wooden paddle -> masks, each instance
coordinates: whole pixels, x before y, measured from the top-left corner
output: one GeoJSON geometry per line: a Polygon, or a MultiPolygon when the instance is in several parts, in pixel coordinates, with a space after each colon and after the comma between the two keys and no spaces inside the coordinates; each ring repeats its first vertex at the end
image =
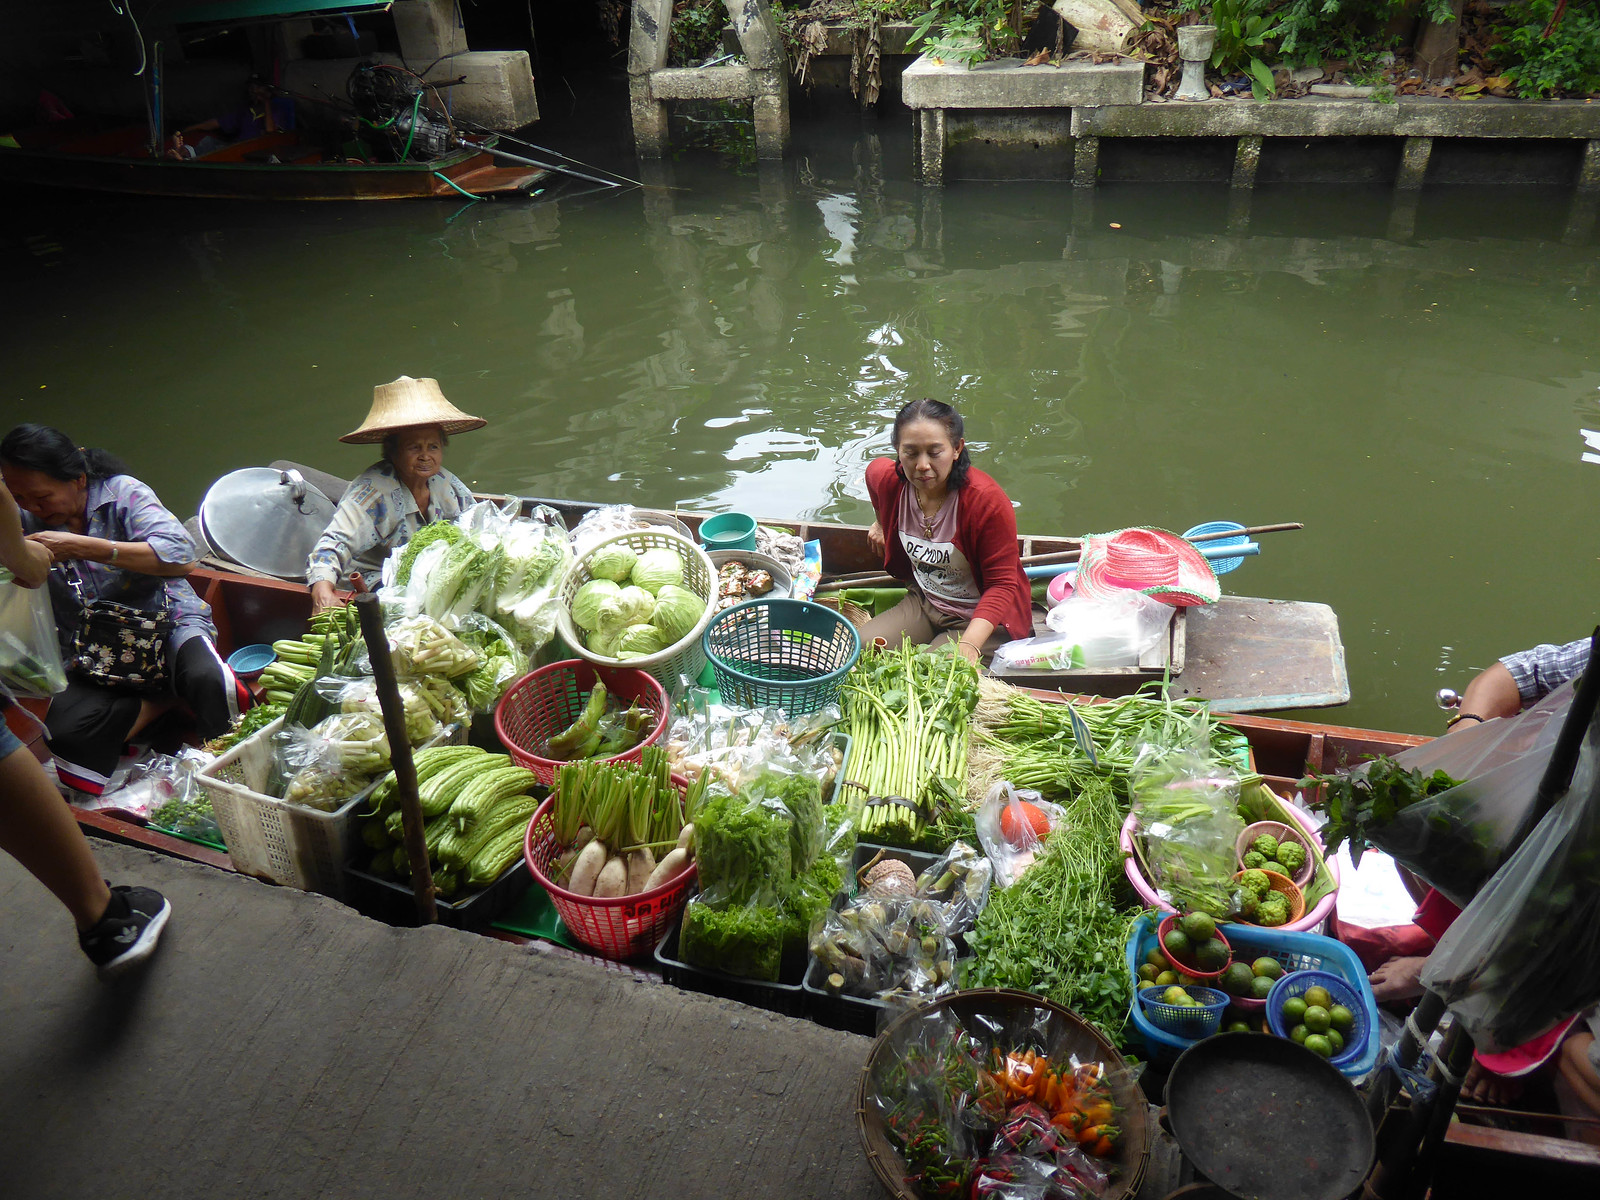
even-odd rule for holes
{"type": "MultiPolygon", "coordinates": [[[[850,576],[842,576],[820,583],[816,589],[817,593],[845,590],[860,587],[876,587],[903,586],[906,581],[886,574],[878,573],[860,573],[850,576]]],[[[1189,540],[1197,543],[1214,540],[1302,529],[1304,524],[1296,522],[1266,525],[1199,535],[1189,540]]],[[[1023,567],[1058,563],[1064,566],[1078,561],[1081,555],[1081,548],[1021,557],[1023,567]]]]}

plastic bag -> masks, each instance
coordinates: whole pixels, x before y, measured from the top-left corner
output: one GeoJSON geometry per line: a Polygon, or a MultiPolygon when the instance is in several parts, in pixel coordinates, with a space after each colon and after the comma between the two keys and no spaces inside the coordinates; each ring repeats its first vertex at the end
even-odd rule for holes
{"type": "Polygon", "coordinates": [[[793,758],[797,769],[808,770],[818,777],[823,798],[831,798],[842,755],[830,733],[841,717],[838,707],[831,705],[793,721],[778,708],[746,709],[709,703],[709,693],[695,688],[680,702],[664,739],[672,771],[693,780],[708,770],[729,788],[737,788],[772,759],[793,758]]]}
{"type": "Polygon", "coordinates": [[[148,819],[165,806],[183,802],[193,795],[205,795],[194,776],[202,761],[151,753],[132,766],[119,787],[109,788],[99,797],[100,803],[88,807],[109,808],[148,819]]]}
{"type": "Polygon", "coordinates": [[[506,556],[492,604],[485,604],[515,636],[524,652],[531,654],[550,642],[556,630],[559,607],[558,588],[572,560],[571,546],[564,529],[537,521],[519,520],[510,523],[502,542],[506,556]]]}
{"type": "Polygon", "coordinates": [[[1047,627],[1054,632],[1066,635],[1079,646],[1084,665],[1090,667],[1136,666],[1142,654],[1158,645],[1169,629],[1174,611],[1172,607],[1139,592],[1119,590],[1103,597],[1091,597],[1074,594],[1052,608],[1046,618],[1047,627]]]}
{"type": "Polygon", "coordinates": [[[1046,837],[1064,817],[1064,810],[1059,806],[1043,800],[1038,792],[1026,789],[1016,789],[1005,779],[990,786],[975,817],[978,838],[994,869],[994,880],[1002,888],[1010,886],[1033,862],[1046,837]]]}
{"type": "Polygon", "coordinates": [[[479,655],[436,619],[420,614],[401,621],[387,629],[391,653],[394,657],[396,674],[409,676],[434,675],[455,678],[471,673],[480,665],[479,655]]]}
{"type": "Polygon", "coordinates": [[[1442,996],[1480,1050],[1498,1052],[1523,1044],[1600,1000],[1600,716],[1598,712],[1587,731],[1569,790],[1475,896],[1442,937],[1420,976],[1424,987],[1442,996]]]}
{"type": "MultiPolygon", "coordinates": [[[[317,692],[335,703],[341,713],[366,713],[382,721],[382,711],[375,681],[370,678],[347,679],[336,677],[326,677],[316,682],[317,692]]],[[[414,747],[420,746],[440,733],[442,726],[424,689],[415,681],[402,679],[397,682],[404,712],[408,743],[414,747]]]]}
{"type": "Polygon", "coordinates": [[[1079,669],[1086,665],[1081,648],[1070,635],[1059,633],[1050,633],[1042,635],[1009,641],[996,648],[992,657],[992,668],[1001,671],[1061,671],[1079,669]]]}
{"type": "MultiPolygon", "coordinates": [[[[1517,716],[1485,723],[1442,737],[1394,756],[1396,765],[1428,775],[1439,769],[1464,783],[1407,805],[1387,825],[1372,827],[1367,834],[1373,844],[1458,905],[1465,906],[1504,862],[1507,855],[1527,831],[1539,784],[1557,736],[1571,706],[1573,687],[1569,682],[1517,716]]],[[[1353,778],[1365,777],[1371,767],[1364,765],[1350,772],[1353,778]]]]}
{"type": "MultiPolygon", "coordinates": [[[[790,565],[790,561],[774,552],[770,555],[783,563],[791,572],[791,598],[802,600],[811,600],[820,581],[822,566],[821,541],[813,540],[803,543],[803,557],[796,565],[790,565]]],[[[758,548],[760,543],[758,528],[758,548]]]]}
{"type": "Polygon", "coordinates": [[[1131,808],[1138,818],[1147,875],[1161,900],[1181,912],[1204,911],[1221,921],[1229,918],[1235,909],[1233,877],[1238,865],[1236,846],[1245,824],[1239,816],[1240,780],[1208,754],[1146,744],[1130,769],[1131,808]]]}
{"type": "Polygon", "coordinates": [[[505,628],[481,613],[471,613],[463,617],[450,619],[447,624],[461,641],[478,655],[478,665],[470,672],[456,679],[473,712],[491,713],[500,699],[516,680],[527,672],[527,659],[516,640],[505,628]]]}
{"type": "Polygon", "coordinates": [[[776,907],[793,875],[792,835],[793,815],[779,800],[751,800],[744,793],[713,785],[694,814],[694,854],[702,896],[711,904],[759,902],[776,907]]]}
{"type": "Polygon", "coordinates": [[[869,1100],[882,1116],[890,1137],[906,1163],[907,1183],[922,1196],[965,1196],[978,1158],[993,1136],[991,1124],[975,1107],[980,1065],[979,1050],[957,1017],[946,1009],[923,1012],[900,1024],[877,1059],[867,1089],[869,1100]]]}
{"type": "Polygon", "coordinates": [[[949,929],[952,935],[962,934],[972,929],[987,902],[994,874],[993,865],[987,855],[957,839],[948,849],[945,854],[917,877],[915,895],[945,904],[949,929]]]}
{"type": "Polygon", "coordinates": [[[633,505],[613,505],[598,508],[585,515],[571,531],[570,539],[574,557],[581,558],[598,543],[617,534],[647,527],[647,522],[640,519],[633,505]]]}
{"type": "Polygon", "coordinates": [[[753,900],[742,903],[727,901],[715,903],[697,895],[685,906],[679,938],[679,952],[688,964],[737,976],[774,982],[780,978],[786,934],[784,917],[776,907],[753,900]]]}
{"type": "Polygon", "coordinates": [[[146,786],[152,791],[148,803],[148,820],[152,825],[176,834],[218,844],[223,840],[213,811],[209,794],[199,781],[197,772],[204,763],[202,759],[185,755],[181,757],[155,755],[129,778],[124,794],[146,786]]]}
{"type": "Polygon", "coordinates": [[[17,695],[44,698],[66,690],[67,680],[48,588],[28,589],[16,583],[10,573],[0,567],[0,683],[17,695]]]}
{"type": "Polygon", "coordinates": [[[827,971],[827,987],[854,995],[886,999],[905,997],[926,1000],[954,990],[956,984],[955,949],[948,910],[939,902],[909,895],[877,897],[863,895],[824,915],[812,932],[809,949],[827,971]]]}
{"type": "Polygon", "coordinates": [[[308,730],[286,727],[274,735],[278,771],[285,784],[281,797],[289,802],[324,811],[334,811],[389,767],[389,748],[381,719],[368,712],[338,713],[308,730]]]}

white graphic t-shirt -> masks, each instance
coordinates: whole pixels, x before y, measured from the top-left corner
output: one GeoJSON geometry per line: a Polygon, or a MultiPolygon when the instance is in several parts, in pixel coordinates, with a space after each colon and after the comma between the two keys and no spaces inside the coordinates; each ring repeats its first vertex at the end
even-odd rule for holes
{"type": "Polygon", "coordinates": [[[955,544],[960,492],[949,493],[937,516],[926,524],[911,487],[907,485],[902,492],[899,514],[899,538],[913,568],[915,582],[933,607],[951,616],[971,618],[981,596],[968,560],[955,544]]]}

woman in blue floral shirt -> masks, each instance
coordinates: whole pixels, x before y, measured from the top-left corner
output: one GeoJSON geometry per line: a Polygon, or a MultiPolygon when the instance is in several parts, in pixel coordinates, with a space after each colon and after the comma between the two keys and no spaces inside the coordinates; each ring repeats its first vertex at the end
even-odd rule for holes
{"type": "Polygon", "coordinates": [[[190,706],[201,736],[209,739],[226,731],[249,698],[217,652],[210,610],[184,578],[193,567],[197,552],[179,520],[160,503],[154,492],[105,451],[81,448],[61,431],[39,424],[22,424],[0,438],[0,472],[21,509],[28,539],[49,549],[52,560],[49,587],[63,651],[69,654],[80,616],[81,601],[101,599],[152,612],[165,609],[174,625],[164,644],[169,684],[156,691],[113,687],[74,674],[66,691],[53,699],[47,719],[47,737],[61,781],[82,791],[101,794],[127,742],[178,699],[190,706]]]}
{"type": "Polygon", "coordinates": [[[353,570],[376,571],[387,553],[405,544],[424,524],[441,519],[454,520],[473,500],[467,485],[442,466],[449,435],[481,428],[487,422],[460,411],[444,397],[435,379],[403,377],[375,388],[373,404],[364,424],[339,440],[359,444],[382,443],[384,457],[351,482],[326,530],[309,557],[306,575],[316,611],[340,605],[335,587],[353,570]]]}

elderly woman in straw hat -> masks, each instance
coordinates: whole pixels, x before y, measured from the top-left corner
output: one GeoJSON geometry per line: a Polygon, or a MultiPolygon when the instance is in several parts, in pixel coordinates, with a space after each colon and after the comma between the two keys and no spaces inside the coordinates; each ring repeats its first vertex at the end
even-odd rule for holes
{"type": "Polygon", "coordinates": [[[444,397],[436,379],[403,377],[375,388],[372,406],[362,425],[339,440],[359,444],[381,443],[383,458],[358,476],[346,490],[329,525],[309,556],[306,576],[317,611],[340,604],[335,588],[353,569],[375,570],[388,552],[406,543],[420,527],[431,521],[456,518],[473,500],[462,481],[443,467],[443,455],[451,434],[479,429],[488,422],[460,411],[444,397]]]}

